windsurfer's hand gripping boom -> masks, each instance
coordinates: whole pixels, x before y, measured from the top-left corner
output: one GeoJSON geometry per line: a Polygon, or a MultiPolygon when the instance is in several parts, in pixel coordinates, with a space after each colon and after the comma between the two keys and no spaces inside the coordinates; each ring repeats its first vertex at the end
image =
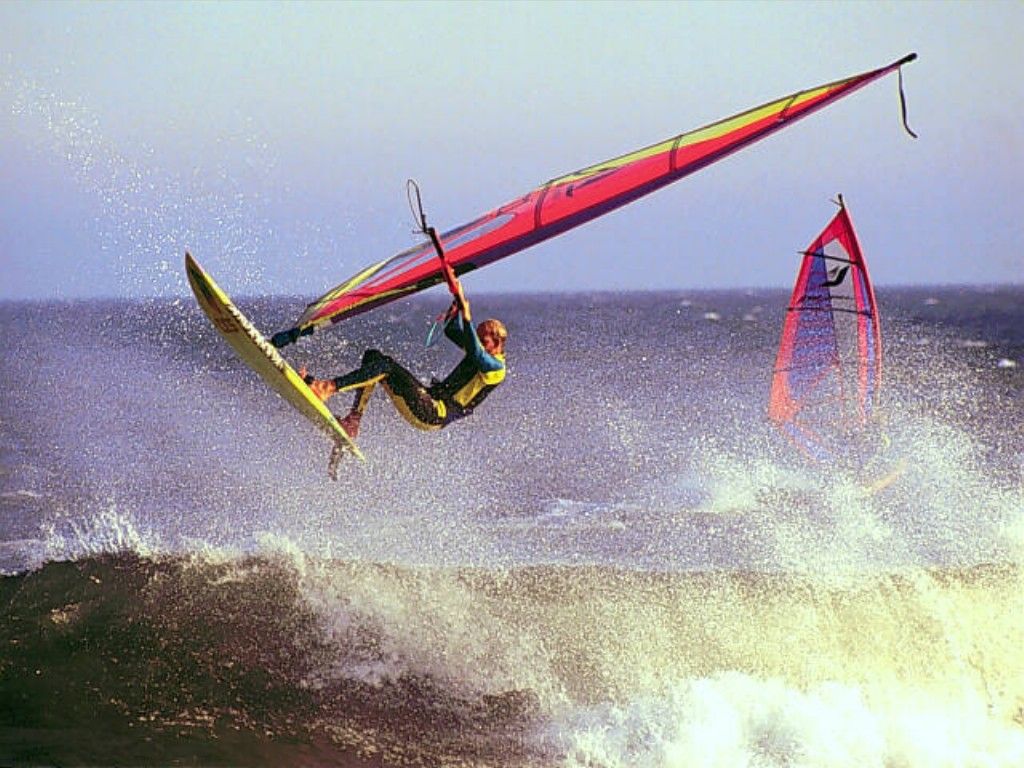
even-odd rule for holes
{"type": "MultiPolygon", "coordinates": [[[[442,275],[454,299],[451,310],[446,314],[453,317],[456,312],[460,312],[467,323],[472,321],[469,303],[465,296],[461,283],[450,265],[444,257],[443,252],[435,239],[435,244],[442,266],[442,275]]],[[[436,235],[432,234],[432,238],[436,238],[436,235]]]]}

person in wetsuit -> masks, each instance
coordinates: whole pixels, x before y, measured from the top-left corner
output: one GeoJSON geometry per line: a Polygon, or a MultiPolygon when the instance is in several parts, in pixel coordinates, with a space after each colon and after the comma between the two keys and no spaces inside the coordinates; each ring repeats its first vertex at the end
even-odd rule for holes
{"type": "Polygon", "coordinates": [[[505,355],[506,327],[497,319],[487,319],[473,329],[470,307],[459,281],[446,263],[446,280],[453,291],[454,299],[445,328],[445,335],[465,352],[464,357],[450,374],[441,381],[426,386],[392,358],[375,349],[365,350],[359,369],[332,379],[317,379],[307,375],[304,369],[300,372],[315,394],[325,401],[338,392],[356,390],[356,396],[351,411],[339,421],[351,438],[358,436],[361,418],[377,385],[381,384],[402,416],[412,425],[422,430],[436,430],[467,416],[504,380],[506,373],[505,355]]]}

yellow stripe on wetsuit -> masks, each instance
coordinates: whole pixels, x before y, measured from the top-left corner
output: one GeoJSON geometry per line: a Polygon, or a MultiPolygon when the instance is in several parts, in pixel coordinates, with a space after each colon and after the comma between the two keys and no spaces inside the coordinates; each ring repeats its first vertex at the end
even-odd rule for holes
{"type": "MultiPolygon", "coordinates": [[[[478,372],[461,388],[451,396],[453,400],[463,408],[469,406],[481,391],[489,386],[496,386],[504,380],[507,371],[504,365],[499,370],[478,372]]],[[[504,364],[505,360],[504,355],[493,355],[504,364]]]]}

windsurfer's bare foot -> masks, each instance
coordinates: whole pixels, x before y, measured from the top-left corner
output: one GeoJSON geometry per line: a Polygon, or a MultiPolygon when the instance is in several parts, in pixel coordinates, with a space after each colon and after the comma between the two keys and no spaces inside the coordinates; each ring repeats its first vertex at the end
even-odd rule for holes
{"type": "Polygon", "coordinates": [[[338,421],[350,438],[355,439],[358,435],[360,425],[361,415],[358,411],[354,410],[338,421]]]}
{"type": "Polygon", "coordinates": [[[299,369],[299,376],[306,382],[309,387],[318,398],[325,402],[332,396],[337,393],[337,386],[333,380],[329,379],[316,379],[309,375],[305,366],[299,369]]]}
{"type": "Polygon", "coordinates": [[[328,379],[326,380],[314,379],[309,388],[322,400],[326,402],[332,396],[337,393],[337,386],[333,380],[328,379]]]}

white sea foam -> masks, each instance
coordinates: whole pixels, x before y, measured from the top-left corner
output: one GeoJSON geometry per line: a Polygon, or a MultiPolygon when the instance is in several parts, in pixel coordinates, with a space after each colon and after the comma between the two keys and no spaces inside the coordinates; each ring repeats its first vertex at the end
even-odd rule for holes
{"type": "Polygon", "coordinates": [[[273,533],[258,536],[263,554],[280,558],[296,575],[303,601],[321,617],[323,638],[338,650],[334,664],[318,669],[306,682],[317,689],[331,679],[344,678],[375,686],[393,682],[409,674],[425,676],[445,682],[457,690],[461,685],[477,690],[501,691],[520,686],[512,680],[516,671],[531,668],[514,656],[524,652],[531,643],[495,644],[492,639],[510,634],[479,600],[478,595],[461,584],[452,572],[404,570],[400,573],[386,566],[332,565],[331,559],[311,558],[291,539],[273,533]]]}
{"type": "Polygon", "coordinates": [[[12,491],[7,491],[0,493],[0,499],[10,499],[14,500],[23,499],[39,499],[43,498],[43,494],[29,489],[19,489],[12,491]]]}
{"type": "Polygon", "coordinates": [[[67,561],[108,554],[131,553],[144,557],[150,557],[160,554],[163,550],[159,535],[147,529],[140,529],[131,515],[112,505],[93,514],[76,519],[60,518],[49,521],[42,526],[46,559],[50,561],[67,561]]]}
{"type": "Polygon", "coordinates": [[[1024,764],[1024,732],[1017,725],[994,718],[982,698],[969,693],[950,697],[913,689],[872,692],[851,685],[825,683],[801,691],[775,679],[762,679],[733,671],[708,678],[680,681],[660,695],[640,697],[621,703],[569,709],[537,738],[545,752],[565,755],[564,765],[573,768],[709,768],[806,766],[816,768],[937,768],[965,766],[1016,767],[1024,764]]]}

